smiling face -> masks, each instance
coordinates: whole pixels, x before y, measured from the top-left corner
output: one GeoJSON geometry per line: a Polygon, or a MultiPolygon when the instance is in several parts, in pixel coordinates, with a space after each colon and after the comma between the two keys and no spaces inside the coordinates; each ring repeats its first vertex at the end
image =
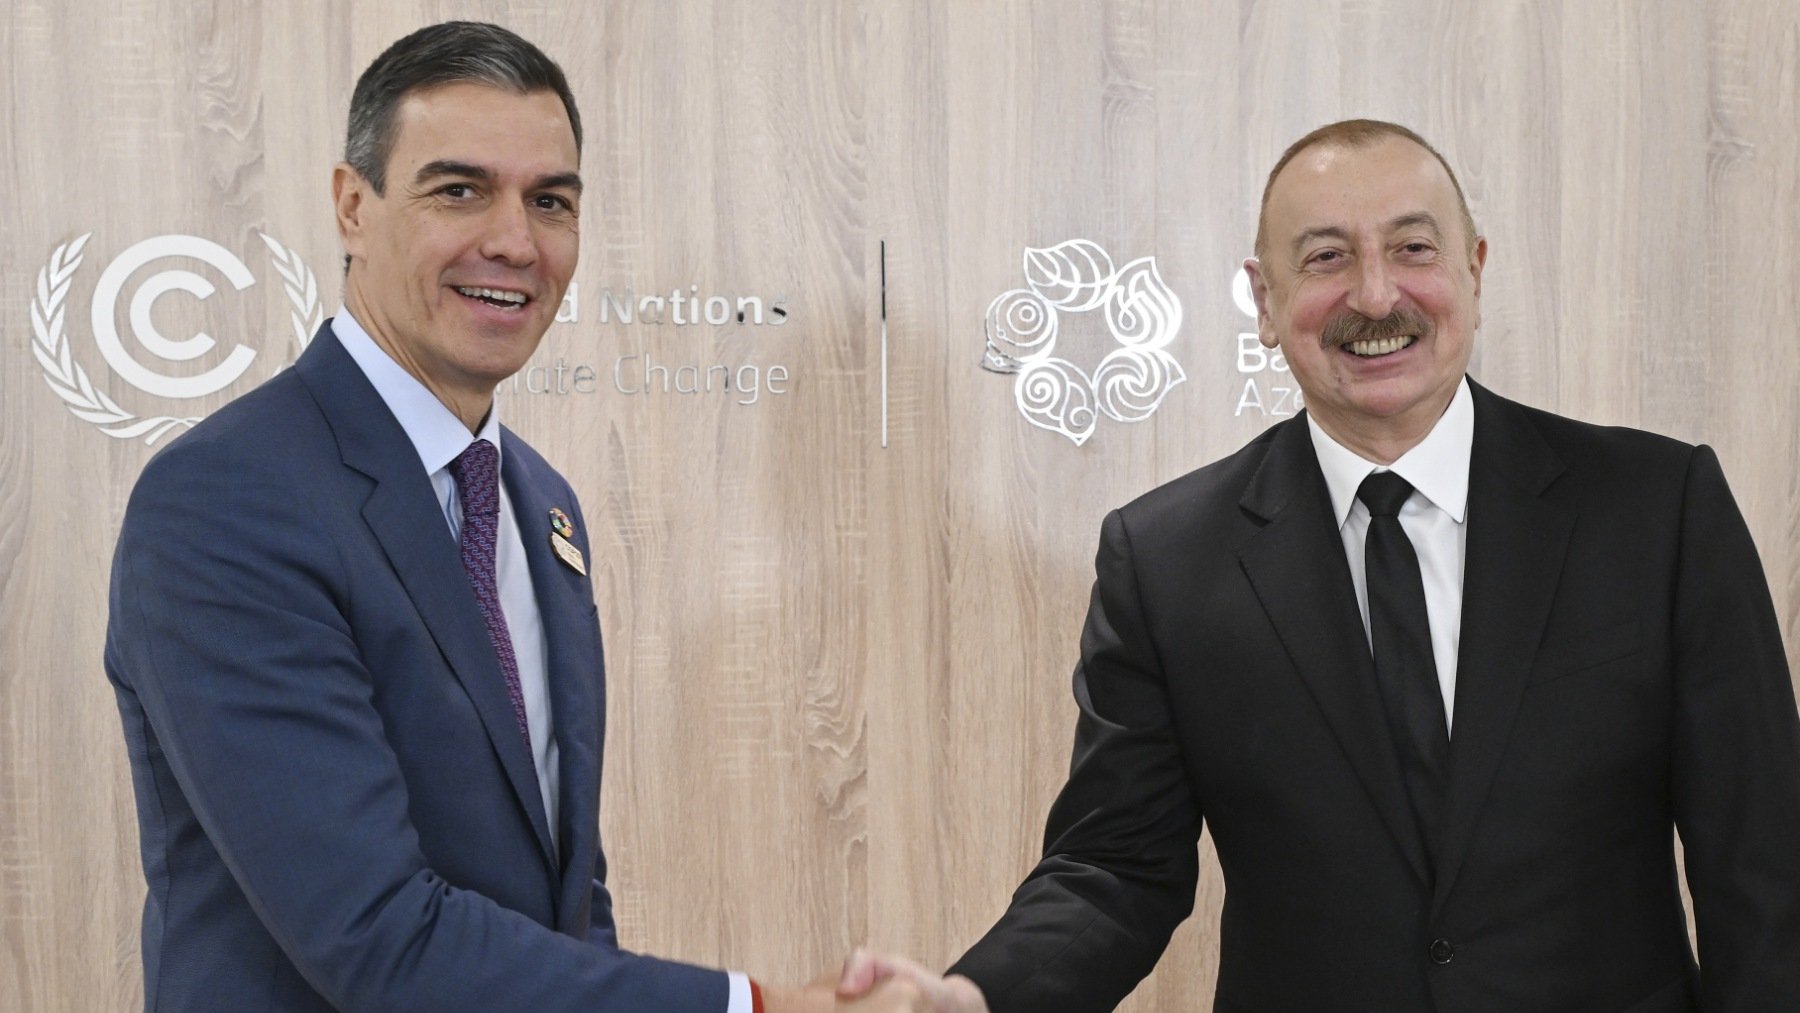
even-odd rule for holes
{"type": "Polygon", "coordinates": [[[384,195],[346,163],[334,172],[333,191],[340,233],[351,262],[346,284],[346,307],[390,356],[419,380],[474,431],[489,408],[495,386],[523,367],[552,321],[578,259],[579,155],[566,109],[552,90],[521,93],[482,84],[457,83],[409,93],[397,106],[384,195]]]}
{"type": "Polygon", "coordinates": [[[1260,258],[1246,263],[1259,312],[1261,343],[1281,349],[1304,393],[1309,415],[1340,443],[1374,460],[1389,463],[1424,438],[1448,405],[1467,367],[1479,318],[1480,278],[1486,255],[1486,240],[1469,235],[1453,183],[1437,158],[1410,140],[1389,136],[1358,147],[1326,142],[1301,151],[1282,169],[1269,190],[1260,258]]]}

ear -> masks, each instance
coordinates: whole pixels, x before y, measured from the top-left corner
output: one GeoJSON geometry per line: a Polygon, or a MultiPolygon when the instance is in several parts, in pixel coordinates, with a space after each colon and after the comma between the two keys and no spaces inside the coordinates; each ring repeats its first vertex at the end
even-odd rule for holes
{"type": "Polygon", "coordinates": [[[1273,328],[1271,313],[1269,307],[1269,296],[1267,282],[1261,269],[1260,261],[1253,257],[1245,260],[1243,266],[1249,280],[1251,291],[1257,310],[1257,318],[1259,333],[1259,342],[1265,347],[1273,349],[1279,346],[1279,338],[1273,328]]]}
{"type": "Polygon", "coordinates": [[[1481,279],[1488,250],[1488,245],[1485,237],[1478,236],[1471,249],[1469,269],[1471,274],[1475,301],[1475,317],[1474,326],[1478,328],[1480,324],[1480,311],[1479,300],[1481,292],[1481,279]]]}
{"type": "Polygon", "coordinates": [[[368,181],[347,162],[339,162],[333,171],[331,189],[337,227],[344,250],[352,258],[362,255],[364,244],[364,220],[369,211],[368,202],[376,197],[368,181]]]}

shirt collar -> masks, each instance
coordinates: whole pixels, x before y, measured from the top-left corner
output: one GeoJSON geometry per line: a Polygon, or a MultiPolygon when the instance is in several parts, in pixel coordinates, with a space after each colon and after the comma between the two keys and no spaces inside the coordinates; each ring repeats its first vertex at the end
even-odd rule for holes
{"type": "Polygon", "coordinates": [[[476,439],[487,439],[499,452],[501,448],[498,398],[493,404],[480,432],[472,437],[466,426],[413,375],[405,370],[381,348],[345,307],[341,306],[330,322],[334,333],[405,431],[428,475],[444,469],[476,439]]]}
{"type": "Polygon", "coordinates": [[[1336,441],[1308,415],[1309,434],[1332,500],[1335,519],[1340,529],[1347,521],[1361,483],[1371,472],[1389,469],[1408,481],[1416,490],[1460,525],[1465,519],[1474,423],[1472,396],[1465,376],[1459,383],[1450,405],[1424,439],[1387,468],[1366,460],[1336,441]]]}

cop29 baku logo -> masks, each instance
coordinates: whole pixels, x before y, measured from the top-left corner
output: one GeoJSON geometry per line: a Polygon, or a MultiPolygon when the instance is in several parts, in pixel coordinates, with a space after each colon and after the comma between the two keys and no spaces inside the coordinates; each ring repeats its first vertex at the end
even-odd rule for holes
{"type": "Polygon", "coordinates": [[[1027,248],[1022,256],[1026,287],[1003,292],[989,304],[985,321],[986,347],[981,366],[993,372],[1015,374],[1014,391],[1018,409],[1030,424],[1058,433],[1080,446],[1092,436],[1101,415],[1122,422],[1141,422],[1155,412],[1171,389],[1187,379],[1182,367],[1167,350],[1181,328],[1182,302],[1161,278],[1153,257],[1142,257],[1117,268],[1106,250],[1090,240],[1074,239],[1046,248],[1027,248]],[[1090,372],[1055,353],[1065,318],[1101,310],[1113,347],[1090,372]]]}
{"type": "MultiPolygon", "coordinates": [[[[188,234],[154,236],[131,245],[108,263],[97,280],[88,310],[92,342],[114,376],[145,396],[167,402],[189,401],[220,392],[247,375],[260,357],[257,349],[238,343],[209,367],[175,376],[149,367],[128,347],[118,328],[117,312],[126,288],[143,268],[174,257],[197,261],[217,271],[239,293],[257,282],[245,261],[218,243],[188,234]]],[[[72,351],[66,312],[71,286],[92,232],[57,247],[38,274],[32,300],[33,352],[48,384],[73,415],[117,439],[142,439],[150,445],[171,431],[193,425],[200,417],[137,410],[121,405],[94,381],[72,351]]],[[[191,363],[219,347],[219,341],[202,329],[179,339],[163,335],[151,316],[157,300],[172,292],[182,292],[204,302],[218,290],[206,277],[182,267],[170,267],[143,278],[130,294],[127,312],[131,336],[143,352],[167,363],[191,363]]],[[[316,278],[297,253],[267,235],[259,233],[287,297],[296,345],[302,350],[323,319],[316,278]]]]}

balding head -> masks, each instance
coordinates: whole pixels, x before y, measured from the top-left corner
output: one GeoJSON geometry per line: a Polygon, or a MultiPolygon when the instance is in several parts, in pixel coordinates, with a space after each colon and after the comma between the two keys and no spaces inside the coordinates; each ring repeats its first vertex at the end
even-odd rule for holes
{"type": "Polygon", "coordinates": [[[1467,242],[1475,243],[1478,233],[1465,196],[1456,175],[1443,155],[1421,136],[1408,128],[1391,122],[1369,119],[1351,119],[1328,124],[1311,131],[1288,147],[1277,161],[1267,177],[1260,201],[1255,247],[1256,257],[1263,258],[1266,254],[1266,245],[1270,194],[1278,177],[1294,158],[1309,149],[1324,146],[1363,148],[1387,139],[1400,138],[1415,144],[1433,156],[1446,173],[1455,192],[1467,242]]]}

